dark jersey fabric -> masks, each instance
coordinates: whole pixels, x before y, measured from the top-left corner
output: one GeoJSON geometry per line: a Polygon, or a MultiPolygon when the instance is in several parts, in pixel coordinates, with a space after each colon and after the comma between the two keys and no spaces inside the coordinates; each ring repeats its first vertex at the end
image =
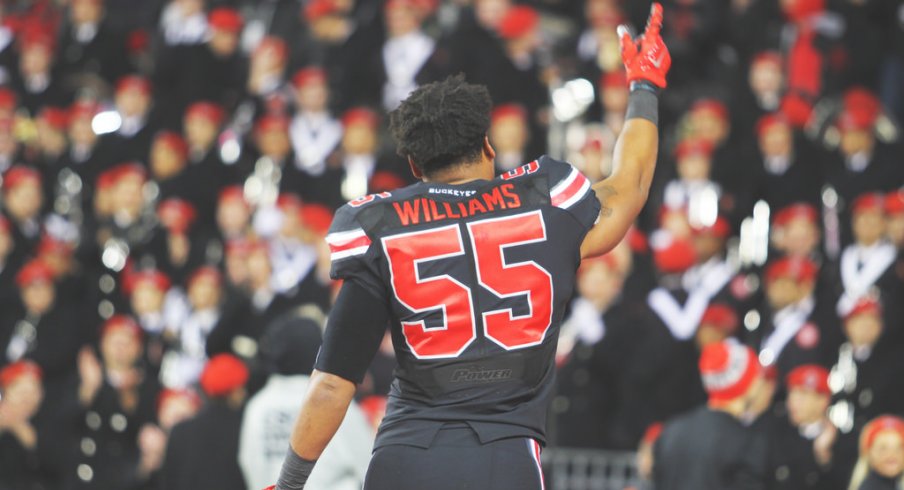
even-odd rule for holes
{"type": "MultiPolygon", "coordinates": [[[[399,443],[427,448],[445,422],[465,421],[483,442],[518,436],[543,440],[547,406],[553,392],[554,358],[559,327],[572,292],[583,238],[596,221],[600,207],[588,180],[570,164],[543,157],[489,181],[478,180],[463,184],[418,183],[392,192],[368,196],[347,204],[337,212],[327,240],[331,247],[332,278],[350,281],[370,292],[387,310],[398,366],[375,447],[399,443]]],[[[336,319],[326,328],[344,331],[339,335],[326,334],[316,369],[340,375],[350,373],[338,354],[364,338],[377,339],[387,326],[378,321],[347,325],[336,319]]]]}

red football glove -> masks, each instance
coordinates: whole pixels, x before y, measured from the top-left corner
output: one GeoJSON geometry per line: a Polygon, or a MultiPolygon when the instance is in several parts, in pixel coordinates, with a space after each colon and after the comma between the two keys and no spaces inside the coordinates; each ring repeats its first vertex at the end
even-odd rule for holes
{"type": "Polygon", "coordinates": [[[627,27],[623,25],[618,27],[618,34],[620,39],[622,59],[626,69],[628,82],[645,80],[660,88],[667,87],[666,77],[671,64],[670,54],[660,35],[663,18],[663,9],[659,3],[654,3],[651,12],[645,31],[639,40],[632,39],[627,27]]]}

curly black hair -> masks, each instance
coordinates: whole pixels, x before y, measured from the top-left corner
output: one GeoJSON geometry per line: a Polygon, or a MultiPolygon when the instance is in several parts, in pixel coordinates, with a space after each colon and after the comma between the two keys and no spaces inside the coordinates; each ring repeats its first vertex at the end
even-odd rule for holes
{"type": "Polygon", "coordinates": [[[487,87],[466,83],[463,75],[455,75],[442,81],[426,84],[417,89],[395,110],[390,113],[390,130],[397,143],[397,151],[400,156],[411,159],[418,168],[428,177],[445,168],[477,160],[483,148],[483,142],[490,125],[491,100],[487,87]]]}

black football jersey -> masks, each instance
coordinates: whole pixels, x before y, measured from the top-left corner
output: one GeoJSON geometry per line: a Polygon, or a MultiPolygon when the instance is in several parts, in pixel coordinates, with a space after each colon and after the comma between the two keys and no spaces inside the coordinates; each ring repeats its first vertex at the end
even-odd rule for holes
{"type": "Polygon", "coordinates": [[[546,410],[553,391],[555,351],[560,324],[567,304],[572,295],[582,240],[599,216],[600,205],[587,178],[570,164],[544,157],[489,180],[477,180],[463,184],[419,183],[395,191],[365,196],[339,208],[327,238],[331,253],[331,274],[334,279],[354,279],[380,297],[388,298],[391,333],[398,362],[385,416],[377,438],[377,446],[399,443],[428,447],[437,430],[446,422],[464,422],[471,426],[483,442],[521,435],[544,440],[546,410]]]}

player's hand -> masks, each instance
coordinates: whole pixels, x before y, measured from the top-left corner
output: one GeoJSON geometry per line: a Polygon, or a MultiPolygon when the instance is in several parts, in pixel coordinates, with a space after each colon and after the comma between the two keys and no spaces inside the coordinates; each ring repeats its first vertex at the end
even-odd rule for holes
{"type": "Polygon", "coordinates": [[[645,80],[660,88],[667,87],[666,76],[671,65],[671,59],[670,54],[660,35],[663,18],[663,10],[661,4],[654,2],[645,32],[637,40],[633,39],[627,27],[623,24],[617,28],[621,47],[622,59],[626,69],[628,82],[632,82],[640,80],[645,80]]]}

